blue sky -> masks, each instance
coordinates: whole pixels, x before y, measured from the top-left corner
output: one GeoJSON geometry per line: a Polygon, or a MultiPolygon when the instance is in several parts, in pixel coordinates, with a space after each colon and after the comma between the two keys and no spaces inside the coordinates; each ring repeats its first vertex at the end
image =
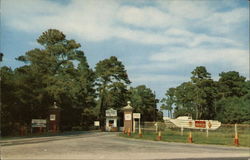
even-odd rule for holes
{"type": "Polygon", "coordinates": [[[143,84],[155,91],[158,98],[162,98],[166,90],[170,87],[175,87],[185,81],[190,80],[191,72],[196,66],[204,65],[216,81],[220,72],[235,70],[245,77],[249,77],[249,5],[247,0],[174,0],[140,0],[136,1],[130,0],[57,0],[1,0],[1,50],[5,55],[2,64],[14,68],[24,64],[15,60],[15,58],[36,47],[40,47],[35,41],[42,32],[50,28],[55,28],[60,30],[65,33],[68,39],[74,39],[82,45],[81,49],[84,51],[90,65],[93,69],[97,62],[111,56],[117,56],[123,63],[126,67],[129,77],[132,82],[131,86],[135,86],[143,84]]]}

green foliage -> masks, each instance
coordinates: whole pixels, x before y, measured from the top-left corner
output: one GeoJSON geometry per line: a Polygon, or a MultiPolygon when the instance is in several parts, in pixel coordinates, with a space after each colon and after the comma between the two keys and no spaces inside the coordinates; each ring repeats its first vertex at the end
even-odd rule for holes
{"type": "Polygon", "coordinates": [[[15,90],[16,89],[14,79],[13,81],[14,73],[11,68],[5,66],[1,68],[1,131],[5,130],[6,131],[2,132],[2,135],[10,134],[13,132],[12,128],[14,127],[15,121],[16,116],[18,116],[17,106],[15,102],[16,101],[15,90]]]}
{"type": "Polygon", "coordinates": [[[230,72],[223,72],[219,74],[220,78],[218,82],[219,84],[219,88],[220,96],[225,97],[231,97],[235,96],[240,97],[246,94],[246,92],[248,91],[244,90],[244,83],[246,78],[242,76],[240,76],[238,72],[232,71],[228,71],[230,72]]]}
{"type": "Polygon", "coordinates": [[[62,126],[76,126],[82,124],[83,126],[83,120],[82,113],[85,113],[86,109],[94,108],[95,106],[95,74],[89,67],[87,60],[83,52],[79,50],[80,44],[75,42],[75,40],[67,40],[65,35],[61,31],[54,29],[49,29],[40,36],[36,41],[43,47],[39,48],[36,48],[26,52],[25,55],[18,57],[17,60],[23,61],[26,65],[15,69],[14,71],[9,70],[5,67],[0,68],[2,73],[3,71],[5,76],[2,80],[6,87],[2,89],[2,93],[4,96],[3,106],[7,107],[0,113],[7,116],[3,121],[4,125],[9,125],[16,123],[30,125],[32,118],[47,118],[49,108],[55,100],[62,109],[61,122],[62,126]]]}
{"type": "Polygon", "coordinates": [[[211,78],[211,74],[208,72],[207,71],[205,67],[206,66],[199,66],[197,67],[191,72],[192,74],[191,80],[195,83],[196,83],[196,81],[203,79],[209,79],[211,78]]]}
{"type": "Polygon", "coordinates": [[[204,66],[199,66],[192,71],[191,82],[185,82],[175,88],[170,88],[166,93],[166,97],[161,100],[162,104],[161,108],[166,110],[170,110],[174,106],[174,117],[191,115],[197,119],[218,119],[224,123],[240,123],[248,121],[250,116],[249,110],[250,102],[250,81],[245,81],[245,77],[239,75],[239,73],[234,71],[225,72],[219,73],[220,77],[219,81],[213,81],[209,73],[204,66]]]}
{"type": "Polygon", "coordinates": [[[121,61],[120,61],[114,56],[112,56],[108,59],[106,59],[101,61],[97,63],[95,68],[97,89],[99,97],[98,101],[100,110],[99,114],[99,118],[101,122],[101,126],[104,126],[104,122],[105,112],[108,108],[113,108],[118,110],[118,113],[121,117],[120,116],[121,120],[123,115],[119,114],[121,112],[121,108],[126,105],[126,101],[128,100],[128,95],[127,84],[131,84],[124,66],[121,61]]]}
{"type": "Polygon", "coordinates": [[[207,72],[206,68],[203,66],[199,66],[194,69],[194,71],[192,71],[192,75],[191,80],[195,87],[194,89],[195,91],[194,102],[196,106],[196,119],[213,119],[215,116],[215,111],[214,104],[216,92],[215,85],[214,81],[212,80],[209,72],[207,72]]]}
{"type": "Polygon", "coordinates": [[[174,88],[169,88],[166,93],[165,96],[166,94],[166,98],[163,98],[161,101],[162,105],[161,106],[161,110],[167,110],[168,112],[168,117],[172,117],[172,115],[173,105],[174,105],[176,101],[175,97],[175,93],[176,89],[174,88]]]}
{"type": "Polygon", "coordinates": [[[224,123],[241,123],[247,121],[249,121],[250,117],[250,99],[246,97],[231,97],[227,98],[224,98],[218,101],[216,105],[216,106],[218,109],[217,119],[224,123]]]}
{"type": "Polygon", "coordinates": [[[142,117],[142,121],[154,121],[158,119],[160,120],[162,119],[162,115],[157,109],[157,108],[156,104],[158,103],[158,99],[156,99],[156,95],[154,94],[150,88],[148,88],[144,85],[141,85],[134,88],[132,86],[129,90],[130,94],[130,99],[134,109],[134,112],[141,113],[142,117]]]}

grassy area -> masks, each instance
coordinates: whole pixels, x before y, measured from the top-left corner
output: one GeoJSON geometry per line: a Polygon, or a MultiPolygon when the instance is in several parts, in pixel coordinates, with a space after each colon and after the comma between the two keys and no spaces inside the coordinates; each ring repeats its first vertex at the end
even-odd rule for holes
{"type": "MultiPolygon", "coordinates": [[[[206,131],[194,130],[192,130],[192,137],[193,143],[200,144],[207,144],[226,145],[233,146],[234,144],[234,131],[231,126],[229,129],[224,127],[215,131],[209,131],[209,135],[207,138],[206,133],[206,131]]],[[[184,130],[183,134],[182,136],[180,130],[174,129],[166,129],[162,134],[162,139],[161,141],[171,142],[175,142],[188,143],[189,130],[184,130]]],[[[240,146],[249,147],[250,147],[250,129],[248,128],[247,128],[243,130],[239,130],[238,135],[239,133],[239,140],[240,146]]],[[[139,137],[138,133],[132,134],[129,136],[125,134],[121,133],[120,136],[131,138],[141,139],[152,140],[157,140],[157,135],[155,132],[145,131],[142,137],[139,137]]]]}

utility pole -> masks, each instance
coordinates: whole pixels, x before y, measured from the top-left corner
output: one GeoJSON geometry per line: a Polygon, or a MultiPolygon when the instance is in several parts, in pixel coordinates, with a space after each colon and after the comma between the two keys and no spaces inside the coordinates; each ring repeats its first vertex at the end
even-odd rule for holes
{"type": "Polygon", "coordinates": [[[154,112],[154,120],[156,123],[156,111],[157,107],[156,102],[156,95],[154,90],[154,103],[155,107],[154,112]]]}

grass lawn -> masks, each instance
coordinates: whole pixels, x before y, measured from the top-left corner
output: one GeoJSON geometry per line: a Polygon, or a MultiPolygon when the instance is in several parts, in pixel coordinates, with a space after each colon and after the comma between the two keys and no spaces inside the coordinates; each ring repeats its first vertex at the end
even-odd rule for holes
{"type": "MultiPolygon", "coordinates": [[[[215,131],[209,131],[209,135],[207,138],[206,133],[206,131],[194,130],[192,130],[192,137],[193,143],[200,144],[208,144],[225,145],[234,146],[234,130],[231,128],[222,128],[215,131]]],[[[175,142],[188,143],[189,130],[184,130],[183,134],[182,136],[180,130],[174,129],[166,129],[162,134],[162,139],[161,141],[171,142],[175,142]]],[[[120,136],[130,138],[142,139],[151,140],[155,140],[156,142],[158,134],[152,131],[152,132],[148,131],[144,131],[142,137],[139,137],[138,133],[132,133],[130,137],[126,134],[121,133],[120,136]]],[[[247,128],[243,130],[239,130],[238,135],[239,133],[239,140],[240,146],[249,147],[250,147],[250,129],[248,128],[247,128]]]]}

